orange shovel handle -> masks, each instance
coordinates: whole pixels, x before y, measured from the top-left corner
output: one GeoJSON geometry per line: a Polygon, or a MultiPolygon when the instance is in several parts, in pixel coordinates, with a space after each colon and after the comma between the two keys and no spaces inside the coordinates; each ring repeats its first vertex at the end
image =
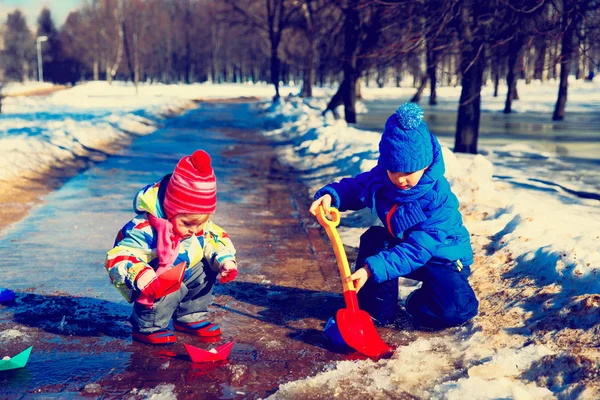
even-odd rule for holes
{"type": "Polygon", "coordinates": [[[331,220],[326,218],[323,207],[320,204],[317,210],[316,217],[318,221],[325,230],[332,244],[335,255],[342,280],[342,284],[347,308],[353,310],[357,310],[358,306],[356,298],[356,291],[352,281],[347,282],[347,279],[351,274],[346,255],[341,239],[336,228],[340,222],[340,212],[335,208],[330,209],[331,220]]]}

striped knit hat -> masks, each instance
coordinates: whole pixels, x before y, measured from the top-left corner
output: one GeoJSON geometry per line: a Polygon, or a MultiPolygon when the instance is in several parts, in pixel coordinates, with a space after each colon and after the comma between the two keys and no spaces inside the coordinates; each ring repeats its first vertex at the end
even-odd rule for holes
{"type": "Polygon", "coordinates": [[[167,187],[163,207],[166,215],[169,219],[179,214],[211,214],[215,212],[216,208],[216,178],[213,170],[211,166],[211,158],[205,151],[197,150],[190,156],[183,157],[178,163],[171,177],[167,187]]]}

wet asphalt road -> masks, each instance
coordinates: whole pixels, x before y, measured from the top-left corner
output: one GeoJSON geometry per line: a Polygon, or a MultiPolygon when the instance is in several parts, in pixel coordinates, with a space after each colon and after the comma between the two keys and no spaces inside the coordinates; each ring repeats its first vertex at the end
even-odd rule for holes
{"type": "MultiPolygon", "coordinates": [[[[63,187],[45,198],[45,202],[22,221],[0,235],[1,285],[17,290],[17,302],[0,309],[0,356],[13,355],[29,346],[34,346],[27,369],[0,373],[0,398],[145,398],[157,393],[174,394],[178,399],[217,398],[261,398],[274,392],[280,384],[318,373],[337,360],[353,358],[353,354],[327,350],[322,334],[324,323],[343,303],[338,273],[331,247],[321,228],[307,212],[310,197],[293,172],[278,164],[273,146],[260,134],[261,118],[254,118],[255,127],[235,121],[238,116],[253,112],[250,104],[204,104],[184,115],[169,120],[154,134],[136,139],[131,146],[65,183],[63,187]],[[211,154],[218,181],[218,205],[214,221],[228,231],[237,248],[240,272],[236,282],[216,286],[212,320],[222,326],[223,335],[218,343],[203,343],[190,335],[177,333],[178,343],[171,346],[153,346],[132,342],[128,321],[130,307],[110,284],[103,266],[106,251],[110,248],[117,230],[132,216],[131,200],[138,189],[171,171],[178,159],[201,147],[211,154]],[[234,339],[235,345],[228,361],[214,364],[193,364],[185,353],[183,342],[207,349],[234,339]]],[[[399,345],[411,339],[410,332],[382,328],[380,332],[386,341],[399,345]]]]}

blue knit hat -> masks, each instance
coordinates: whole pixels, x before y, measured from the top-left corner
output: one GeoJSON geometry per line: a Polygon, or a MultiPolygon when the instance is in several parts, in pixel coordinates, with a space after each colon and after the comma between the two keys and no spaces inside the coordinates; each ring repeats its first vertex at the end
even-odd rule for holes
{"type": "Polygon", "coordinates": [[[431,135],[426,124],[423,120],[423,111],[419,105],[415,103],[405,103],[398,108],[387,120],[383,134],[379,144],[379,164],[387,170],[394,172],[414,172],[428,167],[433,162],[433,149],[431,135]]]}

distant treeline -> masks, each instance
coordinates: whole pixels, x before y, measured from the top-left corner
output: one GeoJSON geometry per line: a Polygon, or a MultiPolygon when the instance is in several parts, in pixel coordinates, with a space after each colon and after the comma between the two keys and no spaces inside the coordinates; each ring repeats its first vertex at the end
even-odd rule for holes
{"type": "Polygon", "coordinates": [[[516,81],[561,79],[554,119],[564,118],[568,75],[591,80],[600,60],[600,0],[209,0],[90,0],[69,14],[63,26],[57,30],[49,9],[42,10],[33,33],[19,9],[9,14],[0,31],[0,81],[21,81],[38,79],[36,43],[41,50],[44,81],[75,84],[83,80],[128,80],[134,82],[190,83],[195,82],[272,82],[279,97],[279,82],[303,82],[302,96],[312,96],[312,86],[339,83],[339,90],[332,98],[327,111],[344,104],[346,121],[355,122],[355,99],[360,96],[358,81],[381,87],[409,83],[416,88],[413,100],[419,102],[425,89],[429,87],[429,104],[436,104],[436,86],[441,85],[462,85],[456,151],[476,152],[481,86],[492,81],[498,93],[499,84],[508,85],[505,112],[511,112],[511,102],[518,99],[516,81]]]}

